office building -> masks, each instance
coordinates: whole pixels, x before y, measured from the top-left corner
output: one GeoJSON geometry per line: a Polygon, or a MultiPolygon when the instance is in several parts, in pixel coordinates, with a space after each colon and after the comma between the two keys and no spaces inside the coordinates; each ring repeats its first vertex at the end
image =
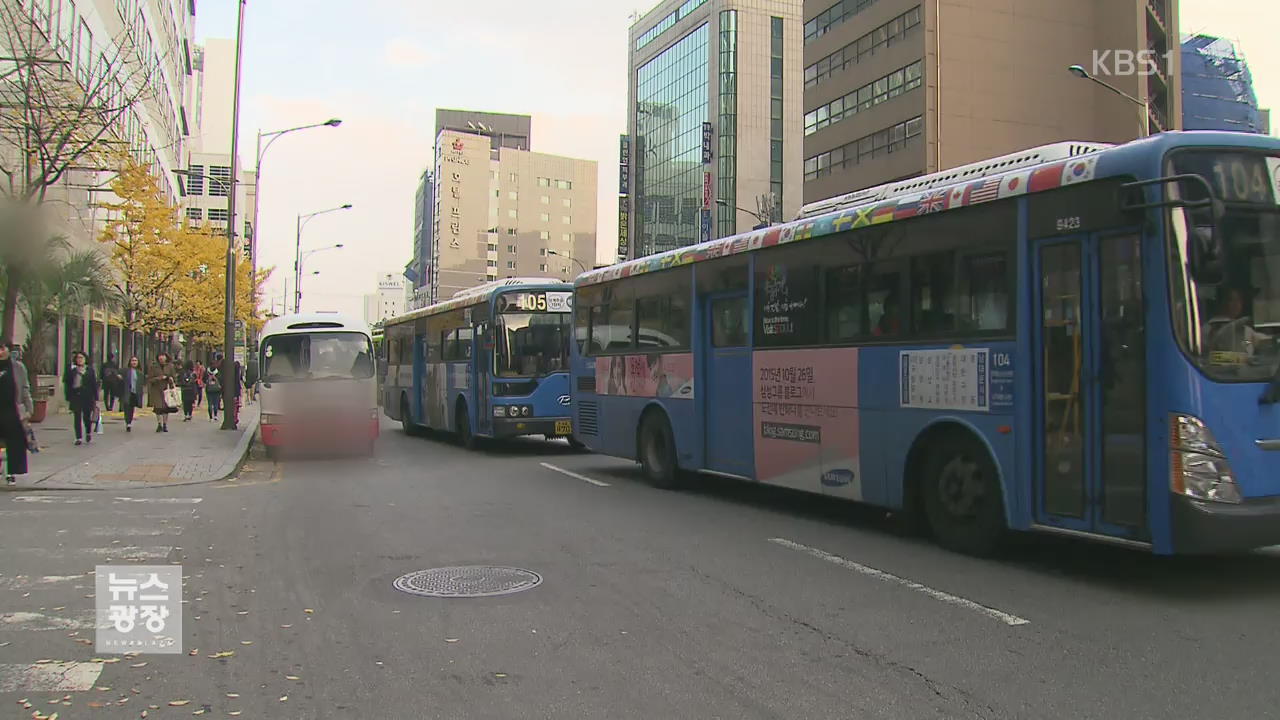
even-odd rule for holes
{"type": "MultiPolygon", "coordinates": [[[[127,151],[134,160],[149,168],[167,197],[176,202],[179,194],[173,170],[184,166],[190,109],[186,104],[194,23],[194,3],[172,0],[47,0],[38,1],[0,0],[0,93],[27,106],[49,130],[57,126],[54,109],[45,102],[25,100],[19,70],[37,73],[44,97],[94,97],[109,105],[107,91],[115,93],[122,67],[149,67],[153,78],[147,101],[131,104],[107,130],[100,140],[101,148],[127,151]]],[[[30,369],[41,377],[40,384],[54,384],[73,351],[84,350],[97,362],[130,347],[146,357],[141,335],[126,333],[122,317],[101,308],[85,307],[66,311],[52,324],[31,336],[19,312],[13,339],[20,344],[39,344],[39,362],[30,369]]],[[[82,156],[45,190],[43,206],[54,230],[78,249],[102,249],[97,239],[107,217],[101,205],[115,200],[108,190],[117,168],[101,152],[82,156]]],[[[0,154],[11,160],[18,153],[31,150],[29,135],[6,132],[13,124],[0,124],[0,154]]],[[[52,142],[32,157],[60,156],[52,142]]],[[[119,107],[119,94],[110,99],[119,107]]],[[[62,395],[50,398],[56,405],[62,395]]]]}
{"type": "Polygon", "coordinates": [[[414,306],[446,300],[458,292],[493,279],[520,276],[537,276],[570,279],[593,265],[596,253],[597,162],[530,151],[532,122],[528,116],[453,110],[438,110],[434,166],[429,175],[429,192],[420,182],[421,196],[430,196],[430,238],[422,243],[427,253],[422,262],[423,291],[416,293],[414,306]]]}
{"type": "Polygon", "coordinates": [[[404,278],[394,273],[383,273],[378,276],[376,293],[365,295],[365,302],[364,321],[371,326],[377,325],[388,319],[403,314],[406,310],[406,289],[407,285],[404,278]]]}
{"type": "Polygon", "coordinates": [[[1180,54],[1177,46],[1178,0],[1108,0],[1104,2],[1063,2],[1056,0],[951,0],[941,3],[922,0],[804,0],[804,200],[808,202],[1062,140],[1125,142],[1143,134],[1181,128],[1180,54]],[[1095,77],[1150,105],[1146,118],[1140,106],[1067,71],[1078,64],[1095,77]]]}
{"type": "Polygon", "coordinates": [[[633,23],[628,37],[628,132],[621,144],[619,255],[637,257],[726,235],[794,215],[801,204],[801,0],[665,0],[633,23]]]}
{"type": "Polygon", "coordinates": [[[1270,134],[1269,113],[1259,108],[1250,70],[1246,60],[1231,41],[1198,33],[1184,39],[1181,47],[1182,67],[1183,125],[1186,130],[1220,130],[1270,134]]]}
{"type": "Polygon", "coordinates": [[[414,208],[413,252],[412,259],[405,269],[404,276],[406,280],[406,302],[411,309],[424,306],[429,301],[430,283],[428,269],[431,263],[433,243],[432,232],[434,224],[434,178],[431,170],[427,170],[422,173],[415,193],[414,208]]]}

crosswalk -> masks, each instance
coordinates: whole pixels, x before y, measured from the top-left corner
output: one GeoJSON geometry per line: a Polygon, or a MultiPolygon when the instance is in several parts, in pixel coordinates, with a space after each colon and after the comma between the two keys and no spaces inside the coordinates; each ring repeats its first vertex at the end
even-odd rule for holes
{"type": "Polygon", "coordinates": [[[0,640],[0,706],[53,702],[48,708],[38,704],[23,710],[48,712],[82,706],[78,694],[93,691],[95,701],[110,700],[102,678],[115,661],[95,653],[95,566],[102,564],[166,564],[176,560],[183,532],[198,516],[200,497],[113,496],[105,493],[61,493],[0,495],[0,640]],[[61,693],[56,702],[44,693],[61,693]]]}

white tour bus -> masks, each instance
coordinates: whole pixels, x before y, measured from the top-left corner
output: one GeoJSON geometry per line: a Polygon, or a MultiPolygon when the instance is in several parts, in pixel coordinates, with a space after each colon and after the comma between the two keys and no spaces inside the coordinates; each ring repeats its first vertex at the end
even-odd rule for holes
{"type": "Polygon", "coordinates": [[[362,322],[334,313],[304,313],[274,318],[263,329],[258,361],[260,365],[261,439],[272,456],[285,448],[292,450],[344,448],[372,455],[379,432],[379,414],[372,339],[369,327],[362,322]]]}

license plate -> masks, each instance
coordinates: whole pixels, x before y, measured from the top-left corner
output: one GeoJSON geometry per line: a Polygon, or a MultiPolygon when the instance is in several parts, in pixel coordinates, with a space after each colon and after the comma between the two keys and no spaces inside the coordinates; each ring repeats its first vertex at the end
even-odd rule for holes
{"type": "Polygon", "coordinates": [[[559,435],[568,435],[572,433],[572,422],[569,420],[557,420],[555,423],[555,433],[559,435]]]}

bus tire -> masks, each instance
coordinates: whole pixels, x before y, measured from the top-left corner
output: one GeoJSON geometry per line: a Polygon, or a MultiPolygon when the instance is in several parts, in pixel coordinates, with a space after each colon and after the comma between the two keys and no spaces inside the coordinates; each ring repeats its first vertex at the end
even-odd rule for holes
{"type": "Polygon", "coordinates": [[[455,417],[456,433],[459,443],[463,448],[474,451],[477,447],[477,439],[471,430],[468,410],[465,403],[459,401],[455,417]]]}
{"type": "Polygon", "coordinates": [[[637,439],[638,456],[644,477],[649,484],[659,489],[674,489],[680,486],[680,477],[673,435],[668,420],[659,412],[649,412],[643,416],[637,439]]]}
{"type": "Polygon", "coordinates": [[[980,556],[992,554],[1007,531],[999,478],[995,464],[986,448],[969,433],[949,432],[937,437],[925,463],[920,488],[925,514],[936,540],[944,547],[961,553],[980,556]]]}

